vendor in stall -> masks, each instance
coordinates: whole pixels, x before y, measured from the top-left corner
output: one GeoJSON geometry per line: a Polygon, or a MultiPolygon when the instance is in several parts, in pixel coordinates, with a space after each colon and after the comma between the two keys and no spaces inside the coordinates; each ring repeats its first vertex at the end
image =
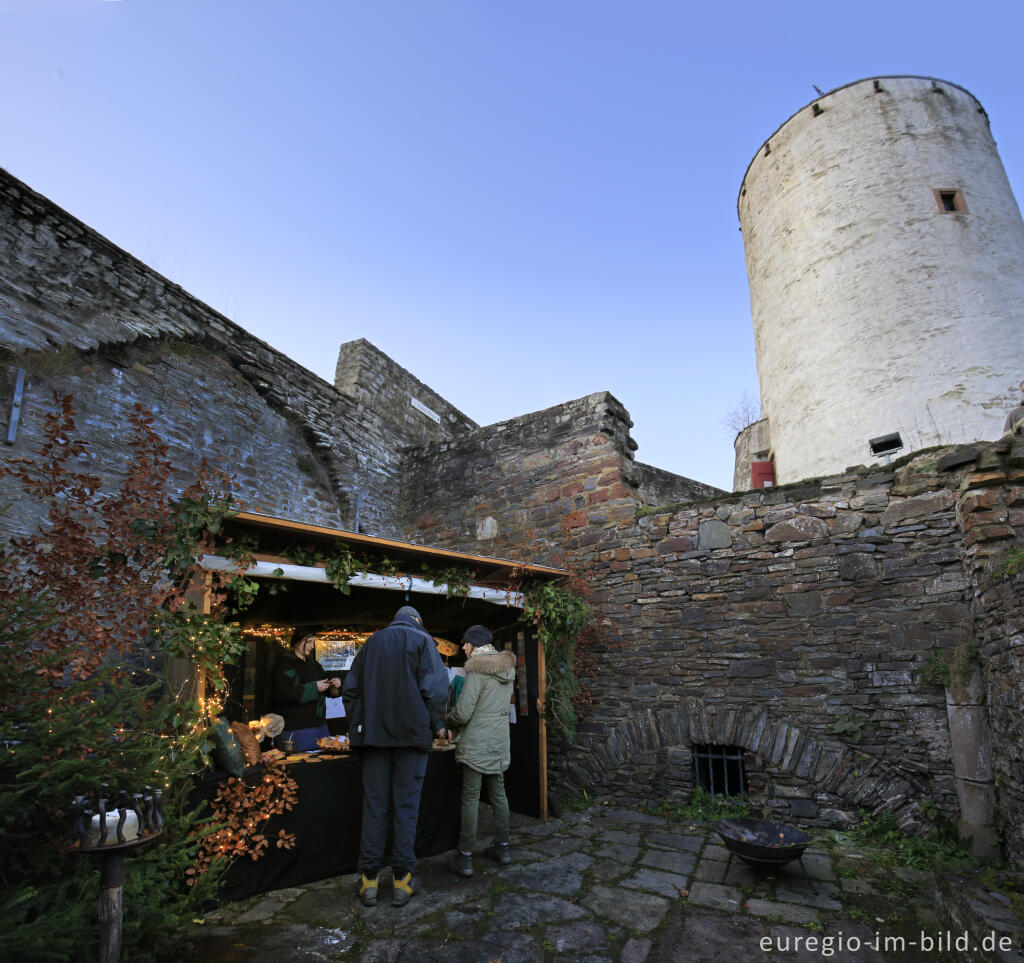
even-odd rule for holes
{"type": "Polygon", "coordinates": [[[275,711],[284,718],[284,729],[276,738],[275,743],[278,748],[283,748],[290,742],[295,751],[307,751],[317,748],[317,740],[330,735],[326,721],[326,700],[329,690],[336,694],[340,685],[340,678],[330,678],[315,657],[315,644],[316,630],[308,627],[294,629],[291,638],[291,652],[278,657],[275,674],[275,711]]]}

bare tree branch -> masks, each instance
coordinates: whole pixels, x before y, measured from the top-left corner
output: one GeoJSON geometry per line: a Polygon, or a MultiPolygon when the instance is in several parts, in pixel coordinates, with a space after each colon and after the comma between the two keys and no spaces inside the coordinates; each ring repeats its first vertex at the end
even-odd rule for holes
{"type": "Polygon", "coordinates": [[[741,400],[725,414],[720,423],[733,434],[738,433],[762,418],[760,404],[749,392],[744,391],[741,400]]]}

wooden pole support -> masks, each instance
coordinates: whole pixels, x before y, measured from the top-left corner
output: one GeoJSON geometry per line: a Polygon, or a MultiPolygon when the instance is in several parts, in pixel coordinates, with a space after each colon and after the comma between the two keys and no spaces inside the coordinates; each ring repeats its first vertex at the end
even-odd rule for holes
{"type": "Polygon", "coordinates": [[[540,818],[545,821],[548,817],[548,790],[547,767],[546,722],[545,714],[546,706],[546,668],[543,644],[538,637],[537,641],[538,653],[538,697],[537,701],[538,721],[538,754],[540,797],[540,818]]]}
{"type": "Polygon", "coordinates": [[[98,915],[100,926],[100,936],[99,963],[120,963],[121,953],[123,910],[122,900],[124,877],[124,851],[112,851],[102,855],[101,863],[100,890],[98,905],[98,915]]]}

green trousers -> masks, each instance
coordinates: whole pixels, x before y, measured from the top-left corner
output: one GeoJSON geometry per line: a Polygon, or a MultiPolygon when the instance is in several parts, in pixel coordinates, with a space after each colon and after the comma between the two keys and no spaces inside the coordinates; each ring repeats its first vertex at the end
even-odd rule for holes
{"type": "Polygon", "coordinates": [[[487,800],[494,809],[495,829],[495,841],[501,843],[509,842],[509,826],[510,814],[504,787],[503,773],[489,774],[480,773],[466,765],[461,765],[462,784],[461,789],[461,825],[459,841],[459,849],[464,852],[472,852],[476,841],[479,803],[482,789],[486,792],[487,800]]]}

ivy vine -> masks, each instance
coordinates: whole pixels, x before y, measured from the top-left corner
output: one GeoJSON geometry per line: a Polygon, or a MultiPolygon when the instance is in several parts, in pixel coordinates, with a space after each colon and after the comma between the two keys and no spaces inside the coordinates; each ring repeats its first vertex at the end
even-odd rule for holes
{"type": "Polygon", "coordinates": [[[536,628],[538,639],[543,648],[547,668],[545,714],[555,732],[571,742],[575,734],[578,718],[574,702],[581,688],[575,672],[576,645],[590,618],[590,608],[583,596],[567,588],[545,581],[524,588],[522,620],[536,628]]]}
{"type": "Polygon", "coordinates": [[[346,545],[342,543],[337,545],[331,555],[327,557],[325,566],[327,575],[334,587],[346,595],[350,594],[351,590],[349,579],[363,568],[346,545]]]}
{"type": "Polygon", "coordinates": [[[336,589],[348,596],[352,590],[348,582],[352,576],[365,569],[366,565],[359,561],[348,546],[340,542],[328,553],[321,551],[312,545],[290,545],[284,556],[293,564],[310,567],[323,565],[329,580],[336,589]]]}
{"type": "Polygon", "coordinates": [[[220,617],[187,610],[172,611],[162,608],[153,615],[152,630],[162,652],[168,656],[186,659],[194,665],[201,676],[209,681],[214,690],[221,691],[227,687],[221,669],[224,664],[235,664],[246,649],[238,624],[223,621],[220,617]]]}
{"type": "MultiPolygon", "coordinates": [[[[289,545],[284,556],[293,564],[305,566],[323,566],[332,585],[347,596],[351,591],[349,580],[358,573],[365,572],[386,576],[395,576],[403,573],[399,563],[385,556],[373,557],[355,554],[346,544],[340,543],[329,553],[320,550],[313,545],[289,545]]],[[[473,570],[460,566],[437,568],[424,563],[420,567],[419,573],[426,580],[436,585],[445,587],[447,597],[467,597],[477,573],[473,570]]]]}
{"type": "Polygon", "coordinates": [[[476,571],[457,566],[442,568],[432,568],[424,563],[421,568],[427,579],[437,586],[445,586],[447,598],[457,597],[462,598],[467,597],[473,581],[476,575],[476,571]]]}

